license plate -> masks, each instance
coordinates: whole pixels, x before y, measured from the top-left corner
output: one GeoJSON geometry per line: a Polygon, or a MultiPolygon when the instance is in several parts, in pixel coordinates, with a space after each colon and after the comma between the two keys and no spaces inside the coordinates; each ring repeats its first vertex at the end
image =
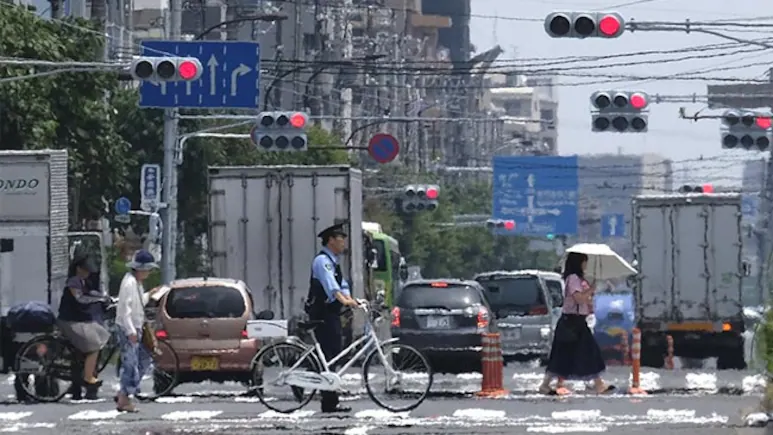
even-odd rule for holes
{"type": "Polygon", "coordinates": [[[192,357],[191,362],[191,370],[196,371],[215,371],[219,369],[219,361],[218,357],[192,357]]]}
{"type": "Polygon", "coordinates": [[[519,329],[510,329],[504,331],[504,335],[505,339],[514,340],[520,340],[521,338],[521,330],[519,329]]]}
{"type": "Polygon", "coordinates": [[[450,321],[449,317],[443,316],[431,316],[427,318],[426,324],[428,328],[450,328],[450,321]]]}

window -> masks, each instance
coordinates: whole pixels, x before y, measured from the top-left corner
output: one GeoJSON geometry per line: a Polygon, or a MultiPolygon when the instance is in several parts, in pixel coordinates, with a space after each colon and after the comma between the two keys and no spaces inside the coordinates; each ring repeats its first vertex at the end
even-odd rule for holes
{"type": "Polygon", "coordinates": [[[405,287],[402,291],[397,306],[407,308],[433,308],[456,309],[465,308],[473,305],[482,303],[480,295],[477,290],[469,286],[451,285],[447,287],[432,287],[423,283],[422,285],[410,285],[405,287]]]}
{"type": "Polygon", "coordinates": [[[545,305],[545,301],[539,279],[534,276],[526,276],[522,277],[501,277],[482,281],[481,283],[485,288],[493,309],[498,310],[504,308],[528,309],[535,306],[545,305]]]}
{"type": "Polygon", "coordinates": [[[554,111],[549,109],[544,109],[540,111],[540,118],[543,120],[547,120],[552,121],[554,118],[554,111]]]}
{"type": "Polygon", "coordinates": [[[562,282],[558,280],[553,279],[545,280],[548,291],[552,299],[553,305],[555,307],[559,307],[563,305],[563,289],[562,282]]]}
{"type": "Polygon", "coordinates": [[[519,100],[508,100],[504,105],[507,115],[512,116],[526,116],[526,114],[528,107],[524,107],[523,101],[519,100]]]}
{"type": "Polygon", "coordinates": [[[183,319],[202,318],[239,318],[244,314],[246,307],[244,299],[240,291],[232,287],[222,286],[203,286],[201,287],[182,287],[172,289],[166,300],[166,311],[170,317],[183,319]]]}
{"type": "Polygon", "coordinates": [[[374,240],[373,244],[377,252],[376,255],[376,260],[377,264],[376,271],[387,271],[387,254],[385,243],[383,240],[374,240]]]}

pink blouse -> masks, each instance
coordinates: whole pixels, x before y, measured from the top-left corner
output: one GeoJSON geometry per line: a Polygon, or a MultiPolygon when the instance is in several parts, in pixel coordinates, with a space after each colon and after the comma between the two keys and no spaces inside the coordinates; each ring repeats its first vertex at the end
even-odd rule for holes
{"type": "Polygon", "coordinates": [[[578,303],[574,297],[574,293],[583,291],[587,291],[590,287],[589,283],[575,274],[567,276],[565,287],[564,304],[563,302],[562,312],[568,314],[573,314],[588,315],[593,313],[593,303],[578,303]]]}

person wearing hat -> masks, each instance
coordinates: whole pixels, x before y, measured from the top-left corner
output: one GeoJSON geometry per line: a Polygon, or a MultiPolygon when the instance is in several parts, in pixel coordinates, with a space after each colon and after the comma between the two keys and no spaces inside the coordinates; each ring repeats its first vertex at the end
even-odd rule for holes
{"type": "MultiPolygon", "coordinates": [[[[323,322],[313,331],[327,360],[334,358],[341,351],[342,343],[342,328],[340,314],[344,306],[353,307],[359,305],[350,295],[348,286],[345,282],[339,262],[339,256],[345,251],[347,235],[343,229],[343,224],[338,224],[327,228],[318,234],[322,241],[323,247],[313,260],[308,299],[310,319],[323,322]]],[[[339,398],[336,392],[323,391],[321,401],[322,413],[347,412],[352,409],[339,406],[339,398]]]]}
{"type": "Polygon", "coordinates": [[[147,250],[141,250],[136,252],[131,262],[127,263],[128,271],[122,280],[120,287],[116,312],[116,323],[119,327],[118,336],[120,346],[121,362],[120,388],[116,398],[116,410],[127,412],[133,412],[137,411],[129,396],[138,394],[141,379],[152,362],[152,354],[142,346],[141,339],[143,327],[145,320],[144,308],[153,292],[162,287],[159,287],[146,293],[143,284],[152,270],[158,268],[152,255],[147,250]]]}
{"type": "Polygon", "coordinates": [[[107,329],[103,326],[104,306],[110,299],[98,289],[90,289],[88,285],[89,277],[99,271],[86,254],[75,255],[70,265],[66,287],[61,298],[58,319],[59,328],[72,345],[85,356],[82,379],[74,380],[72,390],[72,400],[80,400],[82,396],[82,391],[85,386],[87,399],[93,400],[97,399],[98,389],[102,382],[97,379],[96,366],[99,352],[111,336],[107,329]]]}

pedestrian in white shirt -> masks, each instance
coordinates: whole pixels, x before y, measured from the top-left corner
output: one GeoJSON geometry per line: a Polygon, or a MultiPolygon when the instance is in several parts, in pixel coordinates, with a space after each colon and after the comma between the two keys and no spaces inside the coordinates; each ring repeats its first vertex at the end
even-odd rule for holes
{"type": "Polygon", "coordinates": [[[142,343],[142,333],[145,320],[144,308],[152,292],[145,293],[143,283],[153,269],[158,268],[152,255],[147,250],[140,250],[135,255],[133,260],[126,265],[131,270],[125,274],[120,286],[116,316],[116,323],[120,328],[118,332],[120,346],[121,362],[120,389],[116,397],[117,411],[136,412],[137,410],[129,397],[138,394],[141,379],[152,362],[151,350],[145,349],[142,343]]]}

